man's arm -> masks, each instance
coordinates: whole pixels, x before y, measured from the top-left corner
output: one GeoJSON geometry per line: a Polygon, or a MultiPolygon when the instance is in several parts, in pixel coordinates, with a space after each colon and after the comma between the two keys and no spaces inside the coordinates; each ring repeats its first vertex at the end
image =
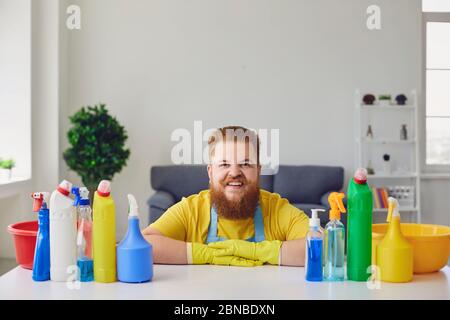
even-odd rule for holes
{"type": "Polygon", "coordinates": [[[304,266],[305,262],[305,238],[293,240],[283,241],[280,251],[281,257],[281,265],[292,266],[304,266]]]}
{"type": "Polygon", "coordinates": [[[144,238],[152,245],[153,249],[153,259],[154,263],[159,264],[187,264],[187,243],[183,241],[173,239],[163,236],[158,230],[148,227],[142,231],[144,238]]]}

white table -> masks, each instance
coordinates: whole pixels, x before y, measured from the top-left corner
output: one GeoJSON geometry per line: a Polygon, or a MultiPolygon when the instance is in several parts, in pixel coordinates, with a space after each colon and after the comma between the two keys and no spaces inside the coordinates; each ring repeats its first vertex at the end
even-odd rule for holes
{"type": "Polygon", "coordinates": [[[173,299],[177,300],[218,299],[230,300],[253,299],[388,299],[450,299],[450,267],[447,266],[439,272],[425,275],[415,275],[412,283],[401,284],[381,283],[381,289],[369,289],[366,283],[348,281],[337,283],[324,282],[312,283],[304,280],[304,268],[296,267],[288,267],[266,266],[251,268],[229,267],[208,265],[199,266],[191,265],[184,266],[174,265],[154,265],[154,277],[152,282],[141,284],[127,284],[118,282],[109,284],[94,283],[80,283],[80,289],[69,289],[67,283],[49,282],[34,282],[31,278],[31,271],[18,267],[0,277],[0,299],[134,299],[173,299]]]}

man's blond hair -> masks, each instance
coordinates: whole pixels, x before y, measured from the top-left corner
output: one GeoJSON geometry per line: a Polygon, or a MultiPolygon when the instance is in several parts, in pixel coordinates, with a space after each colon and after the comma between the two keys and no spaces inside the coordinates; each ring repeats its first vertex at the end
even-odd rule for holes
{"type": "Polygon", "coordinates": [[[260,165],[260,161],[259,157],[260,151],[260,142],[258,134],[254,131],[250,129],[240,126],[228,126],[216,129],[211,135],[208,140],[210,162],[214,153],[215,147],[218,142],[224,141],[243,142],[248,143],[254,146],[256,151],[257,165],[260,165]]]}

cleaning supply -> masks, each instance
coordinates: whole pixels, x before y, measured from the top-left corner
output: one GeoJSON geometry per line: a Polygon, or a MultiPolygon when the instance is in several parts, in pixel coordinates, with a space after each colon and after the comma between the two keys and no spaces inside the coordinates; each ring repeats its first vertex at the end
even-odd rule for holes
{"type": "Polygon", "coordinates": [[[305,247],[306,255],[305,263],[306,271],[306,281],[323,281],[323,232],[320,227],[320,220],[318,217],[318,212],[324,212],[324,209],[311,209],[312,213],[309,223],[310,227],[306,237],[306,249],[305,247]]]}
{"type": "Polygon", "coordinates": [[[278,240],[271,240],[273,241],[264,240],[260,242],[252,242],[244,240],[232,239],[233,240],[228,240],[210,243],[207,245],[212,248],[221,249],[215,253],[215,256],[236,256],[251,260],[256,260],[274,265],[280,265],[280,253],[282,242],[278,240]]]}
{"type": "Polygon", "coordinates": [[[77,192],[79,197],[78,201],[77,214],[78,227],[77,236],[77,265],[79,268],[80,281],[84,282],[94,281],[94,275],[92,251],[92,210],[90,206],[89,193],[88,189],[84,187],[80,187],[77,192]]]}
{"type": "Polygon", "coordinates": [[[102,180],[99,184],[97,190],[94,195],[93,212],[93,246],[94,268],[94,280],[97,282],[107,283],[116,281],[116,238],[115,233],[116,229],[115,224],[115,204],[113,199],[110,194],[111,192],[111,182],[107,180],[102,180]]]}
{"type": "Polygon", "coordinates": [[[32,278],[35,281],[45,281],[50,280],[50,249],[49,226],[49,214],[48,203],[50,194],[46,192],[36,192],[31,195],[34,200],[33,205],[33,212],[38,212],[38,223],[39,227],[38,229],[35,250],[33,263],[32,278]]]}
{"type": "Polygon", "coordinates": [[[50,252],[51,280],[56,281],[66,281],[70,276],[70,271],[69,267],[76,266],[76,213],[72,209],[72,199],[69,197],[72,185],[69,181],[63,180],[51,195],[50,200],[50,252]]]}
{"type": "Polygon", "coordinates": [[[347,279],[354,281],[367,281],[370,276],[370,272],[372,249],[372,221],[373,199],[372,193],[367,183],[367,171],[363,168],[358,168],[355,173],[349,184],[347,194],[348,227],[347,234],[347,279]]]}
{"type": "Polygon", "coordinates": [[[119,244],[117,248],[117,272],[118,280],[122,282],[133,283],[139,283],[151,281],[153,276],[153,263],[152,248],[151,244],[146,241],[142,235],[139,225],[139,217],[137,201],[133,195],[128,194],[129,207],[128,230],[123,240],[119,244]]]}
{"type": "Polygon", "coordinates": [[[399,202],[393,197],[389,197],[388,202],[389,204],[387,222],[389,222],[388,230],[385,236],[381,242],[377,247],[377,264],[379,268],[379,274],[381,281],[392,282],[410,282],[413,277],[413,246],[403,235],[400,226],[399,202]]]}
{"type": "Polygon", "coordinates": [[[344,226],[340,221],[341,213],[347,212],[343,203],[344,193],[332,192],[328,198],[329,204],[331,209],[329,213],[329,219],[330,219],[325,228],[324,255],[325,264],[324,271],[324,280],[331,281],[343,281],[345,278],[344,261],[345,263],[345,230],[344,226]]]}

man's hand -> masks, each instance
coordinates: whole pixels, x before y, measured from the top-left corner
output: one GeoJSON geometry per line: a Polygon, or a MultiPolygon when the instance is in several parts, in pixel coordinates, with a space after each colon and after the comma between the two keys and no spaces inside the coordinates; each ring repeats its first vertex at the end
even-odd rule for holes
{"type": "Polygon", "coordinates": [[[235,266],[250,267],[259,266],[263,264],[263,262],[236,256],[232,255],[218,254],[220,250],[212,248],[207,245],[199,243],[192,243],[192,264],[209,264],[222,265],[235,266]]]}
{"type": "Polygon", "coordinates": [[[213,252],[216,257],[229,256],[235,256],[251,260],[254,260],[275,265],[279,265],[280,250],[282,242],[278,240],[268,241],[266,240],[258,243],[241,240],[228,240],[220,242],[216,242],[208,244],[208,248],[217,249],[213,252]]]}

